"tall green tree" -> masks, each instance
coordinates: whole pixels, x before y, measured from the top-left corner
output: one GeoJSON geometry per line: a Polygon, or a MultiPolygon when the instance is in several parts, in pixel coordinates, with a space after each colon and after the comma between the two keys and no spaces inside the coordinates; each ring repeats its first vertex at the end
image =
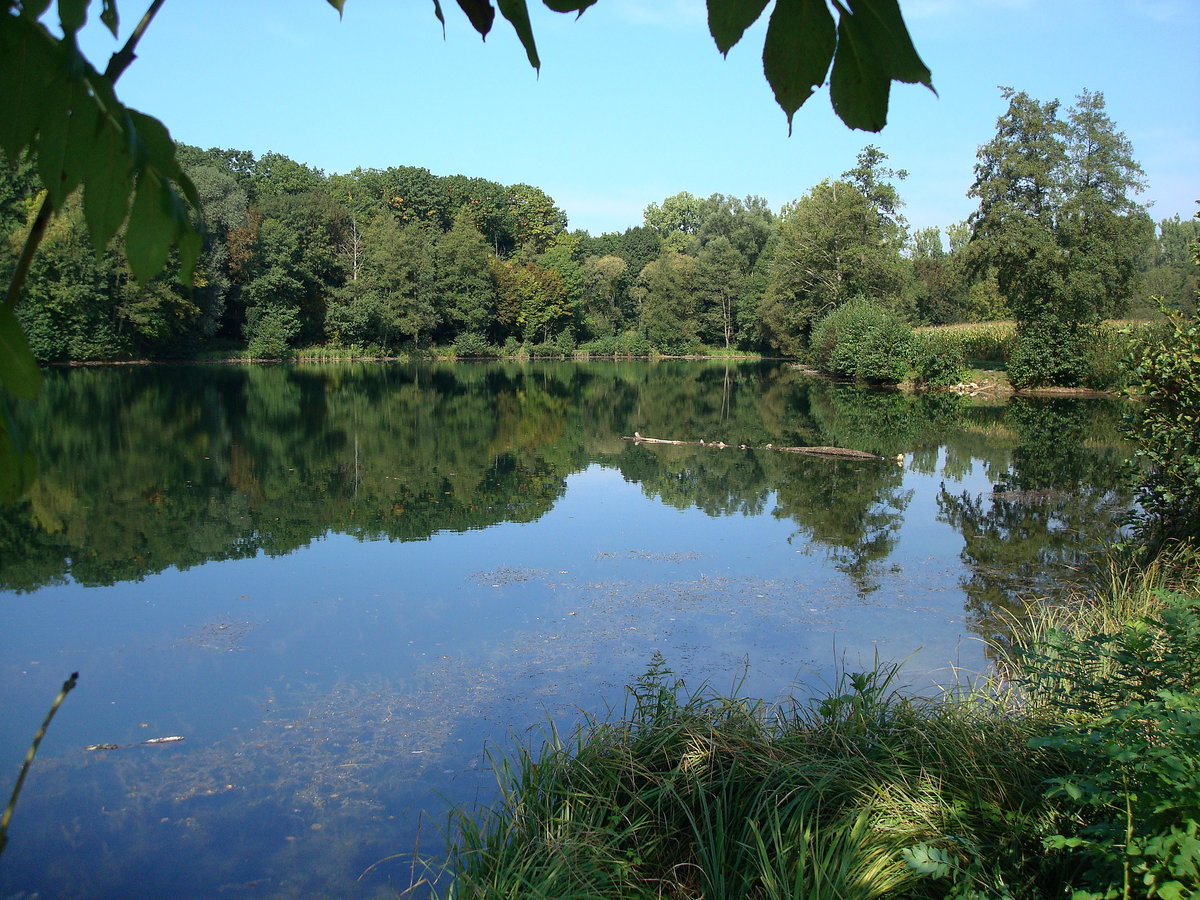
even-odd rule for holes
{"type": "Polygon", "coordinates": [[[639,309],[639,326],[654,349],[667,354],[686,354],[696,351],[700,340],[700,325],[697,315],[697,280],[699,265],[697,259],[665,248],[660,257],[646,266],[638,276],[633,294],[639,309]]]}
{"type": "Polygon", "coordinates": [[[1129,197],[1141,189],[1141,172],[1129,144],[1105,113],[1102,94],[1083,92],[1065,121],[1059,117],[1059,101],[1040,102],[1024,92],[1003,88],[1009,109],[998,119],[996,136],[979,150],[975,181],[969,193],[981,203],[972,217],[972,265],[978,273],[992,272],[1017,321],[1017,339],[1008,371],[1015,386],[1077,384],[1082,376],[1093,327],[1106,315],[1119,311],[1128,302],[1140,249],[1150,235],[1144,210],[1129,197]]]}
{"type": "Polygon", "coordinates": [[[450,230],[437,239],[435,253],[435,293],[446,324],[450,330],[449,338],[468,332],[484,336],[495,322],[497,295],[489,267],[491,252],[487,240],[476,225],[473,211],[465,207],[459,211],[450,230]]]}
{"type": "Polygon", "coordinates": [[[900,233],[887,208],[881,209],[859,187],[848,181],[824,181],[783,211],[762,314],[771,344],[787,353],[798,353],[805,345],[814,323],[852,298],[865,297],[882,302],[898,296],[904,283],[900,233]]]}

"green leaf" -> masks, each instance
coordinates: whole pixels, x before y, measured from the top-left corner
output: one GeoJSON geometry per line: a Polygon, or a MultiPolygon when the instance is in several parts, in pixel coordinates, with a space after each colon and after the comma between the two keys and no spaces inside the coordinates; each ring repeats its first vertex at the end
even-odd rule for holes
{"type": "Polygon", "coordinates": [[[69,143],[74,86],[64,80],[48,85],[44,97],[36,143],[37,164],[39,175],[50,196],[52,208],[60,209],[66,198],[78,182],[77,175],[74,181],[66,176],[66,160],[69,154],[69,143]]]}
{"type": "Polygon", "coordinates": [[[93,246],[99,254],[103,251],[126,217],[133,186],[132,160],[125,151],[124,133],[117,129],[110,118],[104,117],[99,120],[84,175],[84,212],[93,246]]]}
{"type": "Polygon", "coordinates": [[[536,70],[540,70],[540,63],[525,0],[498,0],[498,5],[501,13],[512,25],[525,49],[530,63],[536,70]]]}
{"type": "Polygon", "coordinates": [[[327,2],[339,12],[339,18],[343,15],[344,0],[327,0],[327,2]]]}
{"type": "Polygon", "coordinates": [[[115,39],[118,34],[119,16],[115,0],[103,0],[102,11],[100,17],[103,24],[107,27],[115,39]]]}
{"type": "Polygon", "coordinates": [[[573,12],[577,12],[577,17],[582,15],[587,8],[595,4],[598,0],[543,0],[544,4],[553,11],[561,13],[573,12]]]}
{"type": "Polygon", "coordinates": [[[175,146],[165,125],[154,117],[129,109],[128,114],[133,130],[132,135],[140,157],[139,162],[153,165],[163,172],[168,172],[177,167],[175,156],[175,146]]]}
{"type": "Polygon", "coordinates": [[[844,10],[839,4],[841,11],[837,29],[837,50],[832,69],[830,84],[830,95],[836,114],[850,128],[878,132],[886,125],[891,78],[884,68],[880,50],[873,43],[874,34],[857,15],[844,10]]]}
{"type": "Polygon", "coordinates": [[[458,0],[459,6],[467,16],[473,27],[485,38],[490,31],[494,21],[495,11],[492,6],[490,0],[458,0]]]}
{"type": "Polygon", "coordinates": [[[31,19],[37,19],[41,17],[50,6],[51,0],[22,0],[21,5],[21,15],[26,18],[31,19]]]}
{"type": "Polygon", "coordinates": [[[24,18],[5,15],[0,17],[0,57],[5,63],[0,66],[0,144],[12,159],[18,157],[33,140],[43,108],[43,99],[53,80],[63,78],[57,61],[61,58],[56,44],[39,24],[24,18]]]}
{"type": "Polygon", "coordinates": [[[89,0],[59,0],[58,5],[60,24],[65,35],[72,35],[85,25],[89,0]]]}
{"type": "Polygon", "coordinates": [[[787,116],[790,131],[793,115],[823,82],[837,46],[835,25],[824,0],[778,0],[771,16],[764,46],[763,60],[764,72],[779,104],[787,116]]]}
{"type": "Polygon", "coordinates": [[[140,175],[125,237],[126,254],[130,267],[138,281],[144,284],[163,268],[178,230],[171,208],[172,192],[155,170],[147,168],[140,175]]]}
{"type": "Polygon", "coordinates": [[[943,878],[950,874],[954,867],[952,858],[945,851],[926,843],[921,843],[910,848],[906,848],[901,851],[902,858],[909,869],[920,875],[933,878],[943,878]]]}
{"type": "Polygon", "coordinates": [[[870,42],[880,54],[883,61],[883,67],[892,80],[897,80],[907,83],[920,83],[933,90],[930,71],[919,57],[903,20],[897,0],[852,0],[853,13],[862,29],[871,35],[870,42]]]}
{"type": "Polygon", "coordinates": [[[20,324],[13,311],[6,306],[0,305],[0,386],[10,395],[24,399],[34,399],[41,385],[42,375],[26,340],[20,324]]]}
{"type": "Polygon", "coordinates": [[[747,28],[757,20],[766,6],[768,0],[708,0],[708,21],[710,33],[714,39],[720,52],[724,55],[740,40],[747,28]]]}

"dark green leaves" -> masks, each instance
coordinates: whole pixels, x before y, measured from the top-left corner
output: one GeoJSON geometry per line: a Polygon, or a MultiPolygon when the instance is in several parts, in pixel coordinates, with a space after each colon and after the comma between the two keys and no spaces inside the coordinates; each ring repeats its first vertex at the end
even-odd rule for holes
{"type": "Polygon", "coordinates": [[[22,399],[31,399],[36,396],[41,384],[41,373],[25,340],[19,323],[13,311],[0,304],[0,383],[9,394],[22,399]]]}
{"type": "MultiPolygon", "coordinates": [[[[839,16],[836,25],[826,0],[777,0],[769,21],[763,52],[764,73],[791,126],[794,114],[830,74],[832,103],[838,116],[848,127],[878,132],[885,124],[892,80],[932,86],[930,73],[915,51],[896,0],[832,0],[839,16]]],[[[726,55],[765,10],[769,0],[707,0],[709,30],[720,52],[726,55]]],[[[526,0],[494,0],[502,15],[512,24],[533,68],[541,67],[526,0]]],[[[494,22],[495,10],[492,0],[457,0],[473,27],[486,38],[494,22]]],[[[546,7],[556,12],[582,12],[597,0],[542,0],[546,7]]],[[[433,0],[436,18],[445,24],[440,0],[433,0]]],[[[328,0],[340,8],[341,2],[328,0]]]]}
{"type": "Polygon", "coordinates": [[[512,25],[526,51],[529,62],[536,69],[540,69],[540,63],[525,0],[497,0],[500,11],[512,25]]]}
{"type": "Polygon", "coordinates": [[[916,53],[903,22],[896,0],[855,0],[851,12],[835,0],[839,13],[837,50],[832,71],[830,92],[835,112],[848,127],[877,132],[886,124],[891,80],[924,84],[932,90],[931,75],[916,53]]]}
{"type": "Polygon", "coordinates": [[[823,82],[837,46],[835,26],[824,0],[777,0],[769,25],[763,52],[764,73],[772,87],[777,101],[787,116],[790,131],[793,115],[823,82]]]}
{"type": "MultiPolygon", "coordinates": [[[[850,127],[877,132],[885,125],[891,80],[924,84],[932,90],[931,75],[915,51],[896,0],[833,0],[839,16],[836,26],[825,0],[777,0],[768,26],[763,55],[764,72],[779,104],[787,115],[790,128],[794,113],[824,81],[832,63],[831,98],[836,114],[850,127]]],[[[764,10],[767,0],[709,0],[709,29],[720,51],[726,54],[764,10]]]]}
{"type": "MultiPolygon", "coordinates": [[[[725,55],[741,38],[747,28],[757,20],[766,6],[768,0],[711,0],[708,4],[708,20],[710,32],[714,39],[720,52],[725,55]]],[[[822,7],[825,0],[821,0],[822,7]]]]}

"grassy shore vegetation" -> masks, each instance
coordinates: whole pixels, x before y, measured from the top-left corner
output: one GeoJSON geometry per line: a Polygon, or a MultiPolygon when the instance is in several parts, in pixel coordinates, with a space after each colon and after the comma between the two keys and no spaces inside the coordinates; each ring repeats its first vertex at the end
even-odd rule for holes
{"type": "Polygon", "coordinates": [[[689,691],[659,656],[630,688],[621,714],[588,719],[566,739],[552,726],[540,746],[517,744],[492,759],[500,790],[498,803],[451,813],[445,898],[790,898],[796,900],[895,898],[998,900],[1063,897],[1084,900],[1200,897],[1200,548],[1196,534],[1200,488],[1195,410],[1200,409],[1200,329],[1176,316],[1166,334],[1133,345],[1131,375],[1144,396],[1130,430],[1148,464],[1129,546],[1111,551],[1107,563],[1066,602],[1031,601],[991,645],[992,668],[974,679],[925,698],[902,690],[897,665],[879,662],[867,672],[845,672],[832,690],[810,699],[773,704],[701,688],[689,691]]]}
{"type": "Polygon", "coordinates": [[[455,812],[451,822],[453,883],[443,896],[559,898],[1014,898],[1195,897],[1200,886],[1200,568],[1193,554],[1154,565],[1136,578],[1116,577],[1064,607],[1031,606],[1012,643],[994,647],[999,661],[991,675],[931,697],[914,697],[897,689],[893,664],[844,674],[834,690],[810,700],[776,704],[686,688],[658,657],[629,691],[622,715],[588,721],[567,740],[552,730],[541,747],[516,746],[493,760],[502,796],[493,807],[455,812]]]}

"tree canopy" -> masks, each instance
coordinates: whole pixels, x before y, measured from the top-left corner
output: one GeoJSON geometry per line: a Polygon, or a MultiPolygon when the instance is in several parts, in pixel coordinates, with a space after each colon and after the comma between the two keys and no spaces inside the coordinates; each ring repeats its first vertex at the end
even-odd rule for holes
{"type": "MultiPolygon", "coordinates": [[[[52,214],[63,212],[77,189],[83,190],[81,211],[92,247],[101,255],[121,228],[129,267],[137,281],[146,285],[162,268],[175,248],[183,281],[190,283],[205,240],[197,218],[201,202],[197,187],[183,169],[167,129],[158,119],[122,105],[114,88],[164,0],[152,0],[126,42],[101,72],[82,54],[77,38],[94,7],[90,0],[57,0],[57,33],[46,24],[52,0],[3,0],[0,16],[0,148],[10,160],[34,159],[46,193],[15,266],[0,313],[0,396],[31,397],[38,391],[42,377],[14,311],[25,277],[52,214]]],[[[932,86],[931,75],[914,48],[896,0],[834,0],[834,11],[822,0],[777,0],[770,14],[763,50],[764,74],[788,120],[828,77],[834,111],[849,127],[878,131],[885,123],[892,80],[932,86]]],[[[709,0],[709,30],[720,52],[727,53],[765,12],[768,0],[709,0]]],[[[0,494],[22,483],[30,458],[9,427],[7,414],[0,418],[0,494]]],[[[499,0],[500,12],[515,30],[533,67],[541,67],[526,0],[499,0]]],[[[486,37],[496,18],[492,0],[456,0],[473,27],[486,37]]],[[[117,0],[99,0],[99,19],[116,38],[120,21],[117,0]]],[[[549,10],[580,15],[597,0],[543,0],[549,10]]],[[[265,318],[279,335],[291,332],[290,315],[280,308],[265,318]]],[[[434,14],[444,25],[445,17],[440,0],[434,0],[434,14]]],[[[327,0],[341,15],[346,0],[327,0]]]]}

